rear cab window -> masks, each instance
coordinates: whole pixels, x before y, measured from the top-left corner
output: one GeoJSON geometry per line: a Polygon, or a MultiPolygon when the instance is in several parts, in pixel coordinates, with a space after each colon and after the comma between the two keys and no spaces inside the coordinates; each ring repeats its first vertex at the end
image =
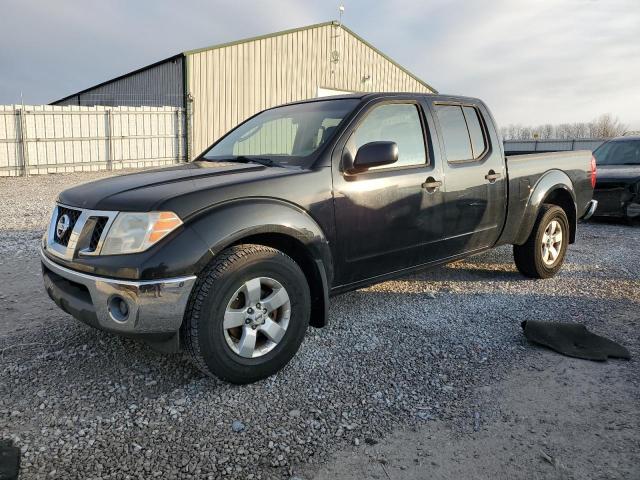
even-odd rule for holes
{"type": "Polygon", "coordinates": [[[451,163],[477,161],[487,152],[487,141],[480,114],[477,108],[470,106],[443,104],[435,104],[435,110],[440,126],[447,161],[451,163]]]}
{"type": "Polygon", "coordinates": [[[640,140],[631,140],[615,140],[607,142],[598,147],[593,153],[598,165],[640,165],[640,140]]]}

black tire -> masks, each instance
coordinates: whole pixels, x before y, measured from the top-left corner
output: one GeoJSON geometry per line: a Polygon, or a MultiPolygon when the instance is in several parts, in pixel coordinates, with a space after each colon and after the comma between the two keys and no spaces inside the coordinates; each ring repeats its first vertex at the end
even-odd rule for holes
{"type": "Polygon", "coordinates": [[[296,353],[304,337],[310,318],[310,294],[306,277],[296,262],[282,252],[262,245],[244,244],[231,247],[220,253],[199,278],[187,307],[181,333],[184,348],[196,366],[207,375],[216,376],[231,383],[246,384],[268,377],[284,367],[296,353]],[[244,358],[234,352],[227,342],[223,325],[225,310],[235,292],[246,282],[255,277],[269,277],[275,279],[286,289],[291,304],[291,315],[284,336],[271,351],[258,358],[244,358]]]}
{"type": "Polygon", "coordinates": [[[570,230],[567,215],[561,207],[555,205],[544,204],[541,208],[537,219],[530,235],[526,242],[522,245],[513,245],[513,252],[516,266],[523,275],[533,278],[543,279],[553,277],[560,269],[564,261],[569,240],[569,236],[570,230]],[[543,259],[542,246],[543,237],[546,229],[553,220],[558,221],[561,226],[563,237],[558,255],[554,262],[550,265],[546,264],[543,259]]]}

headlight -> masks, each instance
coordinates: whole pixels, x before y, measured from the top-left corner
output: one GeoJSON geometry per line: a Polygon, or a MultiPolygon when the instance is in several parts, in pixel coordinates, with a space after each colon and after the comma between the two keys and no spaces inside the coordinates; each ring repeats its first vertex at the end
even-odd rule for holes
{"type": "Polygon", "coordinates": [[[126,254],[144,251],[159,241],[182,224],[180,218],[172,212],[156,212],[140,213],[120,212],[109,229],[100,253],[104,255],[126,254]]]}

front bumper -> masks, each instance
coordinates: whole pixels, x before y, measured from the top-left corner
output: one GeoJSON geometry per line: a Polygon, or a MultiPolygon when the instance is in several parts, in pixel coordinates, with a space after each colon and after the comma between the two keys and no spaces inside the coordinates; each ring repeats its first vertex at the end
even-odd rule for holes
{"type": "Polygon", "coordinates": [[[191,276],[149,281],[124,281],[84,274],[61,266],[51,260],[41,250],[43,280],[48,294],[60,308],[77,319],[98,329],[129,335],[147,335],[173,333],[177,332],[181,326],[188,299],[197,277],[191,276]]]}
{"type": "Polygon", "coordinates": [[[621,181],[613,181],[599,182],[594,191],[594,199],[598,199],[599,205],[596,216],[616,217],[620,218],[625,217],[632,219],[640,216],[640,179],[634,183],[630,183],[621,181]]]}

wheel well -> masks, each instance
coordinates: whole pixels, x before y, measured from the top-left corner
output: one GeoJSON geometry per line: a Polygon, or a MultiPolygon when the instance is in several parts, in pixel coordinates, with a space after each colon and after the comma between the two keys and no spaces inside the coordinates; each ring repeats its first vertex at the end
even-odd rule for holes
{"type": "Polygon", "coordinates": [[[570,243],[574,243],[576,234],[577,218],[576,207],[573,198],[569,192],[561,188],[557,188],[548,194],[544,199],[543,203],[556,205],[562,208],[565,212],[568,218],[570,227],[570,243]]]}
{"type": "Polygon", "coordinates": [[[276,233],[261,233],[242,238],[232,245],[247,244],[245,243],[264,245],[281,251],[293,259],[300,267],[306,277],[309,286],[312,304],[311,309],[310,325],[318,328],[326,325],[326,310],[329,306],[325,304],[327,296],[325,295],[323,281],[317,265],[310,253],[303,243],[289,235],[276,233]]]}

